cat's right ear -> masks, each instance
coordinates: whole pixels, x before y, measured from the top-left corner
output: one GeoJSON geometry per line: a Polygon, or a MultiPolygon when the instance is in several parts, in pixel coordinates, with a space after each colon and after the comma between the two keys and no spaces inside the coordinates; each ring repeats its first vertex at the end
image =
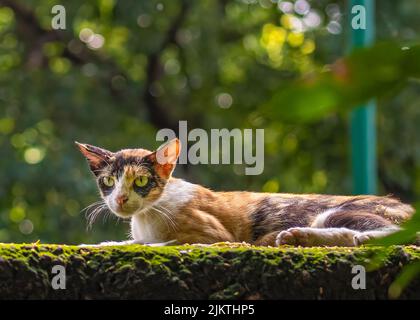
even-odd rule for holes
{"type": "Polygon", "coordinates": [[[181,143],[179,139],[175,138],[159,147],[157,150],[146,157],[147,158],[154,163],[156,170],[158,174],[168,180],[172,173],[175,168],[177,160],[180,154],[181,147],[181,143]]]}
{"type": "Polygon", "coordinates": [[[87,144],[83,144],[76,141],[75,143],[81,152],[87,160],[89,164],[91,171],[96,175],[107,165],[109,164],[114,154],[110,151],[94,146],[87,144]]]}

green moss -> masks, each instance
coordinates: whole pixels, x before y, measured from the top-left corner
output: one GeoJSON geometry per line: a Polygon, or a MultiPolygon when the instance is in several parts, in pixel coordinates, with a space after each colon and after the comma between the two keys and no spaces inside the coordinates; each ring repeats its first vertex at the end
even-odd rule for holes
{"type": "MultiPolygon", "coordinates": [[[[100,247],[81,247],[61,245],[17,244],[0,244],[0,298],[31,298],[78,299],[107,298],[152,299],[166,298],[185,299],[197,298],[206,299],[235,299],[254,298],[277,299],[320,299],[343,298],[356,299],[387,298],[388,287],[404,265],[420,259],[420,248],[412,246],[342,248],[338,247],[331,248],[257,247],[246,244],[221,243],[208,246],[186,245],[182,246],[152,247],[139,245],[100,247]],[[352,268],[356,264],[366,265],[368,269],[366,290],[353,290],[351,286],[352,268]],[[51,289],[51,267],[58,264],[66,266],[67,290],[55,290],[51,289]]],[[[405,291],[402,298],[420,298],[420,288],[416,282],[405,291]]]]}

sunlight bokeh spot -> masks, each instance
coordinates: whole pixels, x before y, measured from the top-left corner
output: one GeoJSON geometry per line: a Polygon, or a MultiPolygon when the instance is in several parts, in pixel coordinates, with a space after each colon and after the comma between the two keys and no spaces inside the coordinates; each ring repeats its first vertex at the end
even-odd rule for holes
{"type": "Polygon", "coordinates": [[[296,32],[292,32],[288,34],[287,41],[291,47],[297,47],[303,44],[304,40],[304,35],[305,34],[296,32]]]}
{"type": "Polygon", "coordinates": [[[293,23],[292,21],[294,17],[292,14],[285,14],[281,16],[280,21],[281,25],[285,28],[288,29],[292,29],[293,25],[293,23]]]}
{"type": "Polygon", "coordinates": [[[279,1],[278,4],[278,8],[284,13],[289,13],[293,12],[293,10],[294,6],[292,2],[288,1],[279,1]]]}
{"type": "Polygon", "coordinates": [[[0,118],[0,134],[8,134],[12,132],[15,126],[15,122],[13,118],[7,117],[3,118],[0,118]]]}
{"type": "Polygon", "coordinates": [[[152,22],[152,19],[150,15],[146,14],[142,14],[138,16],[137,20],[137,24],[142,28],[146,28],[150,26],[152,22]]]}
{"type": "Polygon", "coordinates": [[[32,148],[28,148],[24,153],[24,157],[25,161],[29,164],[37,164],[43,160],[45,156],[45,151],[40,148],[36,147],[30,147],[32,148]]]}
{"type": "Polygon", "coordinates": [[[181,68],[179,63],[177,59],[175,59],[171,58],[166,61],[164,67],[166,73],[172,75],[178,74],[181,68]]]}
{"type": "Polygon", "coordinates": [[[268,192],[275,193],[279,191],[280,186],[278,181],[274,179],[270,179],[272,180],[269,180],[263,185],[262,190],[264,192],[268,192]]]}
{"type": "Polygon", "coordinates": [[[303,44],[300,49],[303,54],[308,55],[314,52],[316,47],[315,42],[313,40],[309,39],[307,39],[303,44]]]}
{"type": "Polygon", "coordinates": [[[321,17],[316,11],[312,10],[304,17],[303,18],[303,23],[309,28],[314,28],[318,27],[321,23],[322,21],[321,17]]]}
{"type": "Polygon", "coordinates": [[[59,58],[55,57],[57,58],[52,58],[49,63],[50,69],[55,73],[60,74],[64,74],[68,72],[70,70],[71,64],[69,60],[65,58],[59,58]]]}
{"type": "Polygon", "coordinates": [[[340,24],[336,21],[332,21],[327,25],[327,29],[329,33],[336,35],[341,33],[342,32],[342,28],[340,24]]]}
{"type": "Polygon", "coordinates": [[[312,179],[314,186],[321,189],[326,187],[328,180],[327,176],[325,171],[321,170],[320,170],[318,171],[317,171],[313,174],[312,179]]]}
{"type": "Polygon", "coordinates": [[[79,35],[79,39],[84,42],[87,43],[89,43],[93,38],[94,33],[91,29],[87,28],[83,28],[80,32],[79,35]]]}
{"type": "Polygon", "coordinates": [[[310,4],[305,0],[297,0],[294,5],[294,11],[297,13],[301,15],[304,15],[308,13],[310,9],[310,4]]]}
{"type": "Polygon", "coordinates": [[[102,48],[105,42],[105,38],[100,34],[94,34],[92,38],[88,43],[88,47],[91,49],[96,50],[102,48]]]}
{"type": "Polygon", "coordinates": [[[9,219],[14,222],[17,223],[21,221],[25,218],[26,214],[25,209],[23,206],[19,205],[17,205],[10,210],[9,215],[9,219]]]}
{"type": "Polygon", "coordinates": [[[31,220],[27,219],[24,219],[19,225],[19,229],[22,234],[28,235],[32,233],[34,229],[34,226],[31,220]]]}
{"type": "Polygon", "coordinates": [[[10,8],[6,7],[2,7],[1,9],[0,7],[0,30],[2,30],[7,27],[12,23],[14,17],[14,13],[13,12],[10,8]]]}
{"type": "Polygon", "coordinates": [[[232,96],[228,93],[222,93],[218,95],[217,94],[216,101],[219,107],[225,109],[230,108],[233,102],[233,100],[232,96]]]}

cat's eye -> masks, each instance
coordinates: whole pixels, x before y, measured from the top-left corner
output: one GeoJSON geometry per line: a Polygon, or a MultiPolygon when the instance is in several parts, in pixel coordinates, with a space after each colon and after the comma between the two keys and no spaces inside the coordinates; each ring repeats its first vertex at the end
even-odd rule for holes
{"type": "Polygon", "coordinates": [[[102,179],[104,180],[102,180],[104,185],[108,187],[113,187],[115,183],[114,178],[111,176],[107,176],[102,179]]]}
{"type": "Polygon", "coordinates": [[[135,186],[140,187],[145,187],[143,186],[147,185],[148,181],[148,177],[146,176],[140,176],[138,177],[134,180],[134,182],[135,186]]]}

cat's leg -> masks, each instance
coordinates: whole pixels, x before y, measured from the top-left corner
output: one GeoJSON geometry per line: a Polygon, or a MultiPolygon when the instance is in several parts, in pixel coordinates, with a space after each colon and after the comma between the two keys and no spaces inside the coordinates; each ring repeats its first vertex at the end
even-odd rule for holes
{"type": "Polygon", "coordinates": [[[308,246],[355,246],[354,237],[360,232],[345,228],[323,228],[301,227],[297,227],[295,228],[290,228],[287,230],[282,231],[277,235],[276,242],[276,246],[283,245],[308,246]]]}
{"type": "Polygon", "coordinates": [[[358,231],[354,236],[354,245],[357,246],[367,242],[370,240],[381,238],[400,230],[400,228],[384,217],[379,215],[361,211],[339,211],[333,212],[334,211],[328,213],[319,215],[312,225],[326,228],[339,226],[358,231]]]}
{"type": "Polygon", "coordinates": [[[400,230],[401,230],[399,227],[395,226],[385,228],[376,230],[371,230],[363,232],[361,232],[358,234],[354,236],[354,241],[356,246],[361,245],[371,240],[376,239],[382,238],[387,236],[400,230]]]}
{"type": "Polygon", "coordinates": [[[275,231],[262,236],[257,239],[253,244],[257,246],[276,246],[276,239],[279,233],[279,231],[275,231]]]}
{"type": "Polygon", "coordinates": [[[327,210],[326,212],[319,214],[310,227],[298,228],[293,228],[280,232],[276,240],[277,245],[287,244],[291,245],[312,246],[356,246],[366,242],[371,239],[383,237],[398,230],[398,227],[388,220],[378,215],[359,211],[347,211],[327,210]]]}

